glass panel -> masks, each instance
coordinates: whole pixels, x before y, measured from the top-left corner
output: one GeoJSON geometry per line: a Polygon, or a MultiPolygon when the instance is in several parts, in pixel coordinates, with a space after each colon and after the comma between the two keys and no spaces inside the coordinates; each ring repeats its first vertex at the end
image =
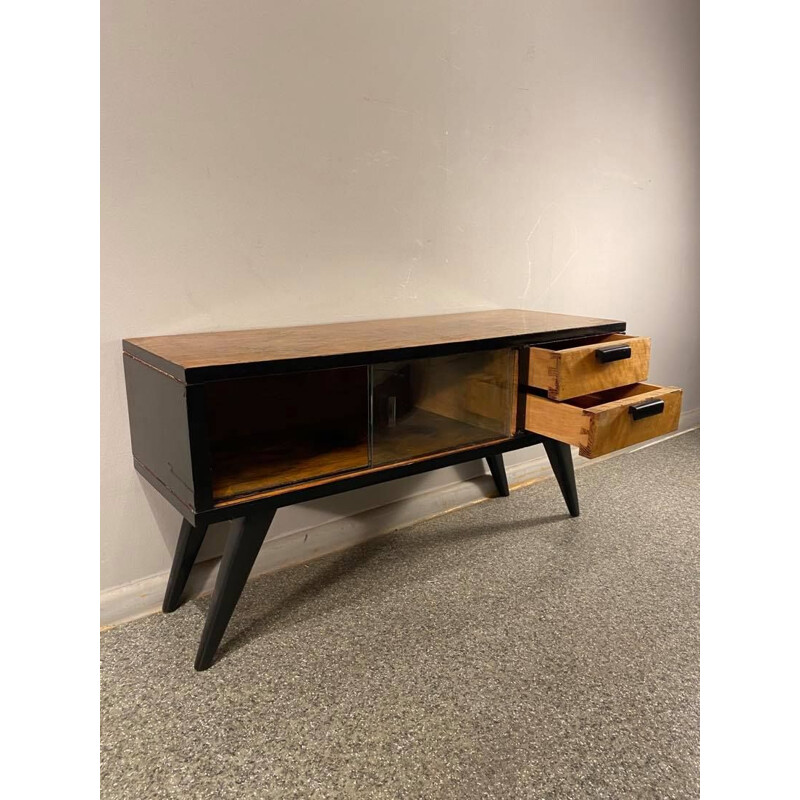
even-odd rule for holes
{"type": "Polygon", "coordinates": [[[515,354],[511,348],[451,356],[379,364],[372,366],[372,462],[374,466],[402,461],[451,449],[509,437],[514,430],[513,411],[516,386],[513,377],[515,354]]]}
{"type": "Polygon", "coordinates": [[[369,466],[368,437],[368,368],[363,366],[209,383],[206,389],[206,396],[212,464],[213,495],[216,501],[369,466]]]}

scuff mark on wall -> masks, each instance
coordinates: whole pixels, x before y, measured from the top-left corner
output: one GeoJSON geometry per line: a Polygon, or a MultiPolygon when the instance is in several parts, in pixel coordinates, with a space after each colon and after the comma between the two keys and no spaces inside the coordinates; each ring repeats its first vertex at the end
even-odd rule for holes
{"type": "Polygon", "coordinates": [[[548,296],[553,287],[559,282],[569,269],[579,251],[577,226],[574,219],[565,214],[557,202],[551,202],[546,205],[527,235],[525,241],[527,272],[525,288],[519,298],[525,300],[538,280],[537,302],[548,296]],[[555,267],[566,248],[568,253],[556,272],[555,267]],[[545,258],[540,258],[537,262],[537,254],[545,252],[545,258]],[[569,225],[569,233],[565,236],[564,225],[569,225]],[[539,276],[534,269],[534,261],[539,270],[539,276]],[[564,239],[567,239],[568,247],[564,248],[564,239]],[[549,248],[549,259],[546,255],[549,248]]]}
{"type": "Polygon", "coordinates": [[[363,100],[368,103],[377,104],[386,108],[387,110],[402,114],[410,114],[414,113],[412,110],[395,105],[393,102],[378,98],[363,96],[363,100]]]}
{"type": "Polygon", "coordinates": [[[648,179],[645,181],[641,181],[629,174],[622,171],[614,170],[606,170],[595,168],[594,171],[601,176],[608,178],[612,178],[629,184],[641,190],[645,189],[652,183],[652,179],[648,179]]]}
{"type": "Polygon", "coordinates": [[[564,275],[580,249],[576,247],[569,255],[561,269],[550,281],[545,291],[544,296],[548,295],[550,291],[560,279],[564,275]]]}
{"type": "Polygon", "coordinates": [[[528,268],[527,275],[527,280],[525,288],[519,298],[523,299],[526,297],[531,286],[533,274],[533,259],[531,253],[531,240],[541,223],[544,214],[541,214],[527,236],[525,244],[528,268]]]}
{"type": "Polygon", "coordinates": [[[446,64],[452,69],[456,71],[462,71],[462,68],[455,65],[451,62],[449,58],[444,56],[439,56],[439,60],[446,64]]]}

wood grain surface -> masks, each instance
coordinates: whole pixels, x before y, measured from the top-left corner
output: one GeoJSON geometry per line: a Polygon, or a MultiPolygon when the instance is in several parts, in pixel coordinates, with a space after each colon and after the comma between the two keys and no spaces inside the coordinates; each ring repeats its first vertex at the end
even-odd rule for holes
{"type": "Polygon", "coordinates": [[[507,349],[442,357],[414,362],[419,367],[413,373],[415,386],[416,404],[419,408],[505,436],[511,435],[514,419],[513,399],[518,391],[515,350],[507,349]]]}
{"type": "MultiPolygon", "coordinates": [[[[353,478],[366,475],[379,474],[397,467],[418,463],[424,463],[436,454],[430,454],[426,456],[419,456],[389,463],[358,469],[314,479],[305,480],[300,484],[295,484],[257,491],[253,493],[215,502],[214,507],[217,511],[234,508],[240,504],[277,497],[302,489],[307,489],[335,483],[345,478],[353,478]]],[[[447,454],[464,453],[480,449],[490,444],[500,444],[514,442],[513,437],[502,437],[460,447],[447,448],[447,454]]],[[[221,518],[233,518],[234,514],[227,515],[221,518]]]]}
{"type": "Polygon", "coordinates": [[[301,430],[290,430],[284,437],[261,436],[233,443],[226,448],[220,448],[214,457],[213,491],[215,502],[275,487],[289,485],[330,475],[368,467],[369,453],[366,434],[362,440],[344,441],[331,445],[321,442],[316,430],[310,429],[305,436],[301,430]]]}
{"type": "Polygon", "coordinates": [[[431,347],[442,345],[494,340],[514,340],[548,333],[559,334],[590,329],[624,330],[624,323],[614,320],[522,310],[507,309],[429,316],[305,326],[212,332],[126,339],[123,343],[124,349],[158,367],[167,369],[172,374],[183,371],[264,362],[287,361],[431,347]]]}
{"type": "Polygon", "coordinates": [[[397,462],[405,462],[437,453],[499,439],[498,431],[472,424],[428,411],[422,408],[415,408],[397,422],[396,426],[375,430],[373,445],[373,465],[377,466],[397,462]]]}
{"type": "Polygon", "coordinates": [[[610,334],[602,337],[591,337],[590,343],[569,347],[530,347],[529,359],[528,385],[548,390],[548,397],[553,400],[563,400],[598,391],[645,381],[649,373],[650,351],[650,338],[610,334]],[[606,363],[598,362],[595,352],[606,345],[627,344],[631,349],[631,356],[627,359],[606,363]]]}
{"type": "Polygon", "coordinates": [[[669,433],[677,428],[681,410],[682,390],[676,387],[663,387],[651,384],[641,383],[558,402],[530,394],[526,399],[526,426],[528,430],[579,447],[581,456],[592,458],[669,433]],[[652,399],[663,399],[664,411],[660,414],[635,421],[628,412],[628,407],[652,399]]]}

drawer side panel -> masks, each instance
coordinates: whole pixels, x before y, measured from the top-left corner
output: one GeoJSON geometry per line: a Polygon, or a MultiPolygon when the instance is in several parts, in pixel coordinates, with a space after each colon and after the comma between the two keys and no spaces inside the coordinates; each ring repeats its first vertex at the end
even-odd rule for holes
{"type": "Polygon", "coordinates": [[[527,430],[553,439],[581,447],[587,447],[589,443],[591,416],[582,409],[569,405],[563,405],[536,395],[529,394],[525,399],[526,408],[525,412],[526,426],[527,430]]]}

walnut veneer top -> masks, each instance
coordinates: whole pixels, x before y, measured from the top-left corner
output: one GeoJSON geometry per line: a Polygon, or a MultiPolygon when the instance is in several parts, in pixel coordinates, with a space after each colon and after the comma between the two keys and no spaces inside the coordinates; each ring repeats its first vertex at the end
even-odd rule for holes
{"type": "Polygon", "coordinates": [[[372,354],[366,360],[374,363],[376,354],[403,358],[416,348],[427,349],[433,355],[449,347],[452,352],[460,344],[496,341],[499,347],[529,339],[543,341],[551,334],[563,338],[573,332],[577,335],[625,330],[625,324],[619,321],[524,310],[506,309],[441,315],[277,328],[268,328],[133,338],[123,342],[124,351],[186,382],[261,373],[266,369],[253,369],[254,365],[283,365],[298,368],[297,361],[306,361],[307,368],[357,363],[357,357],[372,354]]]}

